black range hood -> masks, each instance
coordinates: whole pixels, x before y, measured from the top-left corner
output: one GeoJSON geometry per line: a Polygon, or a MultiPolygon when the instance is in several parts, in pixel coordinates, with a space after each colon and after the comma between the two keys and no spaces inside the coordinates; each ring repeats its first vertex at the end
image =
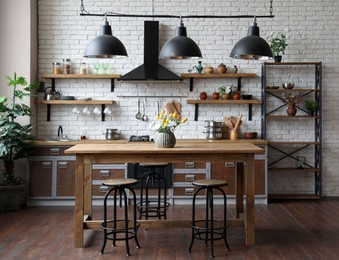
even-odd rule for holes
{"type": "Polygon", "coordinates": [[[159,21],[144,21],[144,64],[143,64],[122,76],[120,77],[119,81],[181,81],[182,79],[176,74],[159,64],[158,58],[159,56],[158,50],[159,50],[159,21]]]}

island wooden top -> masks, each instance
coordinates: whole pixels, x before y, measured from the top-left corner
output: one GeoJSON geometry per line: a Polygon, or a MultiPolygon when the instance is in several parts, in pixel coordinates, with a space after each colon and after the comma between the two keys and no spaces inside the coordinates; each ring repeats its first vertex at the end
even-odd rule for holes
{"type": "Polygon", "coordinates": [[[223,154],[249,154],[247,153],[256,154],[260,154],[264,152],[264,150],[253,144],[248,142],[234,143],[218,143],[196,142],[182,142],[178,141],[174,148],[159,148],[152,142],[135,142],[103,144],[77,144],[66,150],[65,153],[70,154],[122,154],[120,153],[129,154],[183,154],[183,155],[187,153],[194,154],[218,153],[223,154]]]}

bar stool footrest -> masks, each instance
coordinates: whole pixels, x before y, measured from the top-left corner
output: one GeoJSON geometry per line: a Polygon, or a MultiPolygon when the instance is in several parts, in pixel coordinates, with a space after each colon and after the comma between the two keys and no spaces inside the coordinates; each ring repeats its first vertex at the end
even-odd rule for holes
{"type": "MultiPolygon", "coordinates": [[[[125,232],[126,232],[125,224],[125,220],[116,220],[117,225],[117,229],[113,227],[114,220],[109,220],[105,223],[107,223],[106,227],[103,222],[100,227],[107,230],[106,239],[111,240],[118,240],[116,241],[126,240],[126,236],[125,232]],[[117,235],[115,239],[113,236],[114,234],[117,235]],[[108,237],[111,236],[113,237],[108,237]]],[[[127,226],[128,231],[128,235],[127,240],[135,238],[137,232],[140,225],[141,224],[137,224],[135,227],[133,222],[132,221],[128,221],[128,228],[127,226]]]]}
{"type": "Polygon", "coordinates": [[[148,217],[159,217],[167,215],[165,214],[170,205],[170,203],[168,202],[161,201],[159,207],[159,204],[157,200],[148,200],[148,202],[144,201],[141,202],[141,201],[137,203],[137,208],[140,215],[146,215],[147,211],[148,213],[148,217]]]}
{"type": "Polygon", "coordinates": [[[208,222],[208,226],[206,229],[206,221],[204,220],[195,221],[195,224],[191,226],[194,230],[194,237],[199,240],[206,240],[206,236],[207,237],[207,241],[211,241],[211,234],[213,231],[213,240],[219,240],[224,239],[226,233],[227,223],[225,226],[224,221],[220,220],[214,220],[213,223],[213,229],[211,228],[210,221],[208,222]]]}

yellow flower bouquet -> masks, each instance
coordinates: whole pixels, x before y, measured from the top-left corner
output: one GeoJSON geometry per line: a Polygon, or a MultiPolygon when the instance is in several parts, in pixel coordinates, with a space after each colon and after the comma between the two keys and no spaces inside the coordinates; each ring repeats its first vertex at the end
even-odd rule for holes
{"type": "Polygon", "coordinates": [[[162,109],[160,113],[160,114],[155,117],[156,120],[153,126],[153,130],[154,130],[160,133],[167,133],[174,132],[175,128],[182,123],[184,123],[189,119],[185,118],[184,117],[181,121],[181,116],[175,113],[171,113],[167,115],[163,109],[162,109]]]}

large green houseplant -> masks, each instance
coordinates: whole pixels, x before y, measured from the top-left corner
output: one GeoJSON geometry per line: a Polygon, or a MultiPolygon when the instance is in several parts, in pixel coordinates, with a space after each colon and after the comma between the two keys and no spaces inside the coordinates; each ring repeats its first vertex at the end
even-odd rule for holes
{"type": "MultiPolygon", "coordinates": [[[[32,116],[32,111],[30,107],[20,102],[26,97],[30,96],[32,91],[38,87],[38,83],[36,83],[29,85],[24,77],[17,77],[15,72],[13,78],[6,76],[8,86],[12,89],[10,97],[0,96],[0,158],[3,163],[3,177],[0,183],[0,188],[5,187],[11,187],[20,185],[24,183],[24,180],[15,174],[15,161],[21,158],[28,157],[32,147],[28,141],[33,138],[31,134],[32,125],[30,124],[23,125],[16,121],[17,117],[32,116]]],[[[0,202],[0,210],[4,212],[10,196],[7,191],[5,194],[5,202],[0,202]]]]}

